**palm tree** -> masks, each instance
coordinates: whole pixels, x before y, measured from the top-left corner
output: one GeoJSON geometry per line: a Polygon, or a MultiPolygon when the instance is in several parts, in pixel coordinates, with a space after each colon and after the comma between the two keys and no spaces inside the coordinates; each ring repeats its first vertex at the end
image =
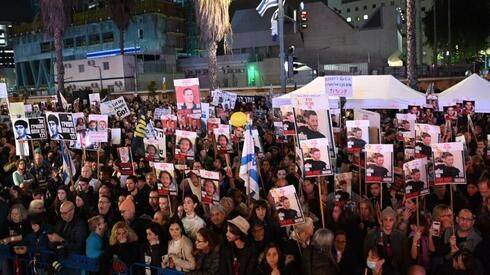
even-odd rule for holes
{"type": "Polygon", "coordinates": [[[196,17],[198,25],[200,29],[200,34],[201,40],[208,50],[209,62],[209,68],[210,88],[213,90],[218,87],[218,82],[217,75],[218,71],[217,58],[217,53],[218,43],[224,39],[225,52],[228,51],[229,42],[227,41],[232,31],[229,15],[229,9],[231,0],[196,0],[196,17]]]}
{"type": "Polygon", "coordinates": [[[406,35],[407,39],[407,75],[408,85],[413,88],[417,88],[416,63],[416,48],[415,25],[415,0],[406,0],[406,9],[407,21],[406,23],[407,27],[407,31],[406,35]]]}
{"type": "Polygon", "coordinates": [[[72,1],[68,0],[40,0],[41,19],[45,32],[54,39],[54,47],[56,59],[56,66],[57,72],[56,79],[58,86],[57,88],[58,104],[61,104],[61,99],[60,94],[64,93],[64,72],[62,48],[63,44],[63,35],[71,21],[71,13],[72,1]]]}
{"type": "Polygon", "coordinates": [[[124,55],[124,33],[127,29],[131,20],[133,11],[135,7],[135,0],[108,0],[109,10],[110,8],[111,16],[113,21],[116,25],[119,31],[119,37],[120,51],[121,55],[124,55]]]}

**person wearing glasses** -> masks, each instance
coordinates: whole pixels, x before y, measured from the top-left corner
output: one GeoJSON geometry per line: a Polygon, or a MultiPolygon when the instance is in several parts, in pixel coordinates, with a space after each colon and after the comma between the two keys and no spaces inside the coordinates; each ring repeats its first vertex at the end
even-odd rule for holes
{"type": "Polygon", "coordinates": [[[461,250],[465,250],[473,252],[478,244],[482,239],[479,233],[474,229],[474,224],[475,220],[474,214],[468,209],[461,209],[458,214],[456,218],[456,226],[454,235],[451,230],[446,230],[444,237],[445,242],[450,248],[450,253],[453,257],[457,252],[461,250]]]}
{"type": "Polygon", "coordinates": [[[49,242],[55,247],[62,247],[68,253],[82,254],[85,253],[85,244],[87,236],[87,225],[81,218],[76,215],[74,202],[66,201],[60,205],[60,210],[61,220],[54,226],[54,231],[49,234],[48,235],[49,242]]]}

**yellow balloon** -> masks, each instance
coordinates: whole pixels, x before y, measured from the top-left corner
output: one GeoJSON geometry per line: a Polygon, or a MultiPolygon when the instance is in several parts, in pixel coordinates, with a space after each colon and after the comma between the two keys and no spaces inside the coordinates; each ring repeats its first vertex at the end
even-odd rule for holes
{"type": "Polygon", "coordinates": [[[242,112],[236,112],[231,115],[230,120],[231,125],[235,127],[241,127],[245,126],[248,121],[248,118],[246,114],[242,112]]]}

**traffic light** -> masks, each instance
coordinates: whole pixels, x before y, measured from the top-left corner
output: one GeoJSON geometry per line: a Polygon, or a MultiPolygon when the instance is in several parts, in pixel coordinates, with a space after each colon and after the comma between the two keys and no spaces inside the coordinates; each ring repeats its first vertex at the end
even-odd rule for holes
{"type": "Polygon", "coordinates": [[[301,29],[306,29],[308,26],[308,22],[307,24],[308,18],[308,12],[304,10],[303,9],[300,13],[300,23],[301,29]]]}

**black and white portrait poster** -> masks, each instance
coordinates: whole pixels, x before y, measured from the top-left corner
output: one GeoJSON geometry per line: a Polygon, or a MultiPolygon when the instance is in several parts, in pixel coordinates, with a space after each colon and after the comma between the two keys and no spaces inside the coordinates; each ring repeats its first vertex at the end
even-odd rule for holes
{"type": "Polygon", "coordinates": [[[77,138],[76,133],[75,126],[73,122],[73,118],[71,113],[62,113],[46,112],[46,117],[50,138],[53,140],[76,140],[77,138]]]}
{"type": "Polygon", "coordinates": [[[219,192],[219,172],[210,171],[201,169],[199,172],[201,180],[201,199],[202,203],[207,204],[219,204],[220,197],[219,192]]]}
{"type": "Polygon", "coordinates": [[[303,153],[304,167],[305,177],[313,177],[324,176],[333,174],[329,153],[328,148],[328,140],[325,138],[321,138],[317,139],[305,140],[300,141],[301,148],[303,153]]]}
{"type": "Polygon", "coordinates": [[[304,222],[304,216],[295,188],[292,184],[287,186],[278,188],[274,188],[270,190],[270,194],[274,201],[274,205],[276,210],[278,214],[280,227],[283,227],[298,224],[304,222]]]}
{"type": "Polygon", "coordinates": [[[445,143],[431,144],[434,162],[434,181],[435,185],[454,184],[466,184],[465,165],[464,154],[464,150],[463,143],[459,142],[452,142],[450,143],[445,143]]]}
{"type": "Polygon", "coordinates": [[[31,138],[28,120],[26,117],[22,117],[14,118],[16,117],[11,117],[13,125],[14,131],[14,136],[16,140],[30,140],[31,138]]]}
{"type": "Polygon", "coordinates": [[[364,149],[365,145],[369,143],[369,120],[350,120],[346,122],[347,136],[347,149],[348,153],[359,153],[364,149]]]}
{"type": "Polygon", "coordinates": [[[366,154],[366,183],[389,183],[393,182],[394,178],[393,173],[394,160],[393,155],[393,144],[368,144],[365,146],[366,154]]]}
{"type": "Polygon", "coordinates": [[[428,170],[427,169],[428,161],[424,158],[420,158],[422,159],[417,159],[404,163],[403,167],[405,182],[405,198],[412,198],[429,194],[428,170]]]}

